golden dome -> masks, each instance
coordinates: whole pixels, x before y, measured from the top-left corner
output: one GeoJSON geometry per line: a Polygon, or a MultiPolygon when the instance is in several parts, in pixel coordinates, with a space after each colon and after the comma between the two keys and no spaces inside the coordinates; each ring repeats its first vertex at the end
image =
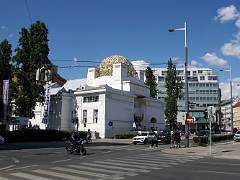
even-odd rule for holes
{"type": "Polygon", "coordinates": [[[106,58],[100,63],[98,71],[98,75],[101,76],[111,76],[112,74],[113,68],[113,64],[122,63],[127,65],[128,72],[128,76],[133,77],[137,76],[136,75],[136,72],[132,64],[126,57],[119,55],[114,55],[110,56],[106,58]]]}

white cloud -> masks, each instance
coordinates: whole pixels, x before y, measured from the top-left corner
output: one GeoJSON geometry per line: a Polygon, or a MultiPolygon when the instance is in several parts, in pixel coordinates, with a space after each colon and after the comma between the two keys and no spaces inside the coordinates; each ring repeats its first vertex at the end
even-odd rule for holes
{"type": "Polygon", "coordinates": [[[240,14],[237,9],[234,5],[230,5],[230,6],[219,8],[217,11],[217,16],[215,17],[215,21],[216,20],[222,23],[232,20],[237,20],[235,19],[239,18],[240,14]]]}
{"type": "Polygon", "coordinates": [[[240,33],[238,33],[235,37],[235,39],[230,41],[230,42],[224,44],[221,49],[223,55],[229,56],[233,56],[239,58],[240,58],[240,33]]]}
{"type": "Polygon", "coordinates": [[[240,27],[240,19],[238,19],[235,23],[235,24],[239,29],[240,27]]]}
{"type": "Polygon", "coordinates": [[[227,61],[221,58],[217,57],[218,56],[214,53],[206,53],[202,58],[204,61],[210,65],[213,65],[221,67],[226,67],[228,63],[227,61]]]}
{"type": "Polygon", "coordinates": [[[149,65],[149,63],[148,63],[143,60],[137,60],[135,61],[131,61],[131,62],[136,70],[145,70],[149,65]]]}
{"type": "MultiPolygon", "coordinates": [[[[222,82],[220,83],[221,95],[222,95],[221,99],[223,100],[230,99],[231,96],[230,91],[230,86],[229,79],[228,81],[222,82]]],[[[232,89],[233,97],[237,97],[238,95],[240,98],[240,77],[236,78],[235,77],[232,81],[232,89]]]]}
{"type": "Polygon", "coordinates": [[[191,63],[191,65],[195,66],[198,65],[198,62],[194,60],[192,60],[191,63]]]}

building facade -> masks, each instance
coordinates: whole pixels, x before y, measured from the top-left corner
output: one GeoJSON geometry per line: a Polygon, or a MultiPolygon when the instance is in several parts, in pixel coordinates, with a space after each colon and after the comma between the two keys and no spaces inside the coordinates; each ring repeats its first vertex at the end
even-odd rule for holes
{"type": "Polygon", "coordinates": [[[233,124],[234,128],[240,129],[240,102],[237,102],[233,107],[233,124]]]}
{"type": "Polygon", "coordinates": [[[87,77],[86,84],[74,92],[76,99],[78,108],[77,112],[77,116],[79,120],[79,129],[84,131],[89,130],[98,132],[101,137],[111,137],[117,134],[125,133],[131,131],[135,127],[149,129],[154,126],[155,128],[162,129],[165,127],[164,114],[164,103],[160,100],[152,98],[150,96],[149,88],[144,83],[144,77],[137,73],[129,61],[125,57],[116,55],[115,56],[111,56],[103,60],[98,69],[96,68],[89,68],[87,77]],[[157,119],[157,123],[153,125],[150,120],[153,117],[157,119]]]}

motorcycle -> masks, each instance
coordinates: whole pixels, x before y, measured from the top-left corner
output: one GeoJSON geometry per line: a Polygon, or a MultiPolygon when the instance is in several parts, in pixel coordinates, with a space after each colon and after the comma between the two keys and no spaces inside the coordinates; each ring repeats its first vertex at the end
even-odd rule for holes
{"type": "Polygon", "coordinates": [[[70,142],[71,141],[66,142],[65,148],[66,150],[69,154],[73,154],[75,152],[81,155],[86,155],[87,153],[86,148],[84,148],[84,147],[83,143],[84,144],[83,140],[80,140],[78,141],[74,144],[70,142]]]}

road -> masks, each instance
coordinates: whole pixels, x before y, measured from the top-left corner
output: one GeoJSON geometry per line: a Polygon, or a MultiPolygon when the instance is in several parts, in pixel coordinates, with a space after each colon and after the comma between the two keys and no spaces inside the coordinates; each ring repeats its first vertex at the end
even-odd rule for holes
{"type": "Polygon", "coordinates": [[[159,148],[150,148],[146,145],[134,145],[103,143],[95,143],[87,146],[88,156],[81,156],[77,154],[72,155],[68,155],[65,151],[63,144],[46,143],[46,146],[38,146],[24,145],[24,148],[17,148],[20,145],[0,150],[0,180],[24,180],[28,179],[35,180],[57,180],[66,179],[71,180],[108,179],[145,180],[149,178],[150,180],[159,179],[168,180],[172,179],[189,180],[200,180],[216,179],[220,180],[231,179],[236,179],[240,178],[239,168],[240,166],[240,160],[236,160],[218,159],[191,154],[187,155],[177,155],[164,153],[160,151],[165,148],[169,148],[169,145],[160,145],[159,148]]]}

